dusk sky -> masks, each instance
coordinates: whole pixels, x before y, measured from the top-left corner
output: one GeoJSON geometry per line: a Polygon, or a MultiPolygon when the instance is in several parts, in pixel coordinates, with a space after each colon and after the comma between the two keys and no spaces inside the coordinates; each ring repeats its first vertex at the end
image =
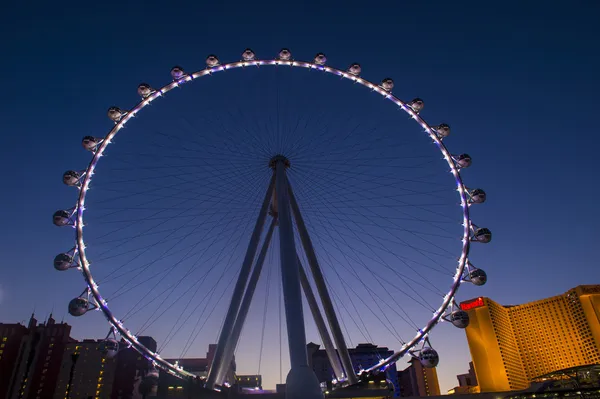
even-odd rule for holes
{"type": "MultiPolygon", "coordinates": [[[[484,295],[502,304],[515,304],[560,294],[577,285],[600,283],[600,270],[597,258],[600,219],[597,163],[600,51],[599,4],[591,1],[561,2],[426,2],[309,2],[305,3],[189,2],[123,2],[118,5],[12,2],[0,11],[0,39],[3,98],[0,113],[2,192],[0,196],[6,224],[0,236],[3,259],[0,280],[0,322],[25,322],[33,310],[42,321],[50,312],[72,325],[74,338],[104,338],[109,328],[99,312],[77,319],[66,314],[67,303],[84,289],[83,278],[75,271],[59,273],[51,265],[55,255],[73,246],[72,233],[51,224],[52,212],[75,205],[76,191],[60,183],[63,171],[84,169],[92,156],[80,145],[83,135],[104,136],[112,126],[105,113],[109,106],[131,107],[138,102],[136,86],[143,81],[158,87],[168,83],[172,66],[181,65],[189,72],[203,69],[207,54],[217,54],[223,61],[236,61],[247,46],[261,58],[274,58],[281,48],[288,47],[296,59],[309,60],[318,52],[326,53],[330,65],[342,68],[359,61],[365,78],[377,82],[388,76],[395,80],[394,94],[406,101],[418,96],[425,100],[424,118],[432,124],[450,123],[453,133],[444,141],[454,154],[466,152],[473,156],[473,165],[462,174],[467,186],[486,189],[488,202],[473,208],[473,222],[493,230],[493,242],[473,247],[473,262],[487,272],[490,281],[483,287],[466,286],[458,292],[458,301],[484,295]]],[[[344,199],[355,201],[353,188],[384,196],[359,178],[351,187],[328,193],[329,175],[312,164],[320,154],[312,145],[325,125],[327,134],[339,141],[349,130],[358,132],[347,139],[373,165],[389,156],[412,159],[374,138],[385,138],[394,127],[422,141],[400,143],[416,158],[440,159],[417,126],[382,99],[331,76],[310,76],[319,72],[261,70],[214,75],[204,87],[199,83],[157,103],[131,122],[131,139],[123,136],[98,170],[97,198],[90,190],[90,220],[115,224],[90,229],[88,245],[98,255],[116,249],[128,252],[129,238],[137,231],[101,240],[124,221],[107,219],[106,208],[132,216],[126,209],[144,203],[148,197],[118,203],[101,189],[143,190],[149,168],[160,164],[165,152],[147,153],[183,142],[172,158],[191,150],[189,133],[211,131],[213,140],[201,135],[198,153],[221,144],[221,134],[233,140],[227,154],[252,157],[266,147],[293,149],[292,133],[279,133],[284,142],[270,147],[271,138],[260,122],[277,114],[276,127],[303,121],[307,134],[300,137],[298,174],[290,176],[314,229],[317,252],[330,253],[332,269],[347,248],[377,249],[389,214],[374,217],[375,226],[365,230],[373,241],[358,245],[342,239],[336,244],[327,243],[330,232],[352,232],[346,223],[363,223],[343,211],[344,199]],[[258,145],[239,133],[223,134],[217,126],[231,132],[239,129],[226,107],[247,118],[258,145]],[[136,183],[118,188],[119,176],[110,173],[124,169],[136,183]],[[327,226],[323,212],[340,217],[327,226]],[[113,200],[112,208],[93,207],[113,200]],[[271,95],[282,95],[276,107],[271,95]]],[[[224,181],[218,204],[238,200],[240,215],[230,214],[218,222],[234,247],[229,261],[219,261],[221,246],[208,242],[199,262],[211,269],[207,261],[214,255],[216,268],[225,274],[243,250],[259,203],[269,177],[263,158],[258,157],[243,167],[260,169],[254,181],[241,175],[224,181]]],[[[241,373],[255,373],[260,335],[265,346],[277,345],[277,350],[265,350],[261,371],[269,388],[279,381],[277,294],[267,295],[262,285],[236,356],[241,373]],[[267,334],[263,330],[263,303],[268,301],[267,334]]],[[[466,372],[470,356],[464,332],[445,323],[432,332],[432,343],[442,356],[438,370],[442,392],[458,384],[454,375],[466,372]]],[[[451,198],[435,212],[444,212],[419,234],[433,235],[446,216],[461,223],[451,179],[442,164],[422,163],[437,174],[436,198],[451,198]]],[[[203,356],[208,344],[215,341],[224,312],[216,310],[188,356],[203,356]]],[[[447,290],[452,278],[438,279],[434,265],[403,252],[409,260],[427,268],[417,274],[437,289],[447,290]]],[[[160,338],[194,311],[168,315],[143,333],[160,338]]],[[[239,173],[235,162],[201,170],[195,178],[207,184],[220,173],[239,173]]],[[[336,162],[346,182],[361,174],[342,152],[325,162],[336,162]]],[[[400,307],[421,323],[432,313],[395,296],[400,307]]],[[[397,350],[398,342],[374,322],[373,342],[397,350]]],[[[133,288],[113,303],[127,312],[139,297],[133,288]]],[[[365,342],[365,334],[346,317],[352,343],[365,342]]],[[[106,278],[121,266],[109,259],[105,270],[98,261],[99,278],[106,278]]],[[[186,346],[186,336],[173,338],[174,348],[163,357],[178,355],[186,346]]],[[[330,282],[335,289],[361,290],[357,282],[330,282]]],[[[420,174],[411,162],[385,165],[420,174]]],[[[455,241],[435,248],[452,250],[451,261],[460,254],[455,241]]],[[[374,264],[357,254],[356,265],[365,264],[367,275],[374,264]]],[[[266,268],[265,276],[274,287],[276,268],[266,268]]],[[[273,251],[266,264],[277,265],[278,251],[273,251]]],[[[151,182],[166,185],[170,174],[151,182]]],[[[314,341],[314,328],[310,325],[306,336],[314,341]]],[[[179,159],[173,168],[191,167],[179,159]]],[[[180,287],[169,299],[187,293],[180,287]]],[[[456,225],[443,230],[454,237],[456,225]]],[[[131,265],[144,260],[137,258],[123,261],[131,265]]],[[[331,148],[345,148],[338,142],[330,141],[331,148]]],[[[366,304],[375,300],[357,293],[366,304]]],[[[447,269],[450,276],[456,263],[449,262],[447,269]]],[[[159,252],[152,241],[141,242],[159,252]]],[[[194,221],[201,213],[183,216],[194,221]]],[[[391,248],[384,259],[397,255],[391,248]]]]}

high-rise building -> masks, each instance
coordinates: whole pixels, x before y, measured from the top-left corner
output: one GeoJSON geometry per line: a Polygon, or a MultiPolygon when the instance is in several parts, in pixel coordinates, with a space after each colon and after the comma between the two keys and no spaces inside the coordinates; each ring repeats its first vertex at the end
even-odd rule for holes
{"type": "Polygon", "coordinates": [[[17,363],[22,341],[29,331],[27,327],[21,324],[8,324],[0,323],[0,398],[4,399],[7,395],[10,381],[15,364],[17,363]]]}
{"type": "Polygon", "coordinates": [[[116,365],[116,359],[107,358],[98,348],[102,340],[85,339],[81,342],[75,342],[67,344],[64,352],[54,399],[64,399],[69,391],[69,397],[76,398],[85,398],[92,397],[98,399],[109,399],[111,395],[116,365]]]}
{"type": "MultiPolygon", "coordinates": [[[[368,343],[362,343],[353,348],[349,348],[349,352],[355,373],[359,373],[363,368],[367,368],[375,364],[380,360],[391,356],[394,352],[386,347],[381,347],[368,343]]],[[[320,345],[310,342],[307,346],[309,365],[314,371],[320,382],[327,385],[327,389],[331,389],[331,381],[335,378],[334,373],[326,353],[325,349],[319,349],[320,345]]],[[[386,378],[391,381],[394,386],[394,397],[400,397],[400,389],[398,379],[398,375],[395,362],[386,371],[386,378]]]]}
{"type": "Polygon", "coordinates": [[[440,395],[440,390],[436,368],[425,368],[418,359],[411,357],[409,362],[410,366],[403,370],[398,372],[398,377],[400,388],[400,396],[404,397],[415,396],[436,396],[440,395]]]}
{"type": "Polygon", "coordinates": [[[33,314],[30,319],[26,334],[22,336],[15,362],[11,373],[1,376],[9,380],[6,398],[11,399],[38,399],[53,398],[65,346],[69,343],[74,341],[70,336],[71,326],[65,323],[56,323],[51,314],[46,322],[38,324],[33,314]]]}
{"type": "Polygon", "coordinates": [[[503,391],[525,389],[534,378],[557,370],[600,362],[600,285],[583,285],[572,289],[564,294],[520,305],[503,306],[487,298],[482,297],[460,303],[461,308],[469,313],[471,324],[465,329],[479,385],[481,392],[503,391]]]}

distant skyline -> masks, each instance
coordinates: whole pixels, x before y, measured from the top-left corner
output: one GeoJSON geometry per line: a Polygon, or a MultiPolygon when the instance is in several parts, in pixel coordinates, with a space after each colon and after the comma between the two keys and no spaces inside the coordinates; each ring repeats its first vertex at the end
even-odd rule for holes
{"type": "MultiPolygon", "coordinates": [[[[152,1],[122,3],[117,9],[98,4],[59,7],[42,2],[6,5],[0,18],[3,88],[0,124],[3,142],[0,152],[0,167],[4,189],[0,197],[6,224],[0,236],[4,267],[0,276],[0,322],[26,321],[33,310],[41,321],[50,313],[72,325],[74,338],[103,338],[109,328],[99,313],[76,319],[66,314],[67,303],[84,288],[78,273],[59,273],[52,268],[52,259],[70,240],[49,222],[53,211],[73,203],[74,193],[60,184],[62,172],[87,164],[89,156],[78,144],[86,134],[101,135],[107,129],[106,109],[112,105],[131,104],[138,82],[167,82],[172,65],[181,65],[190,70],[202,69],[206,55],[213,53],[226,60],[238,60],[243,49],[250,46],[258,54],[276,54],[283,46],[306,58],[323,50],[333,65],[341,67],[359,61],[369,78],[394,77],[397,92],[404,98],[422,97],[428,121],[448,122],[454,128],[448,142],[452,151],[468,152],[473,158],[473,166],[465,173],[467,185],[485,188],[488,202],[476,210],[476,223],[493,230],[493,242],[477,250],[477,266],[486,270],[490,279],[484,287],[467,287],[459,293],[458,301],[485,295],[502,304],[517,304],[557,295],[579,285],[600,283],[596,246],[600,212],[596,204],[600,191],[596,170],[597,119],[600,60],[596,50],[600,34],[596,21],[600,5],[586,0],[567,5],[556,2],[505,2],[493,5],[470,1],[459,5],[438,1],[431,3],[367,3],[362,2],[285,4],[218,3],[202,5],[180,1],[177,7],[152,1]]],[[[432,334],[432,342],[442,357],[438,371],[442,393],[458,384],[455,376],[468,371],[470,356],[464,332],[445,324],[432,334]]],[[[279,379],[278,363],[266,371],[265,387],[279,379]]],[[[258,333],[258,321],[249,331],[258,333]]]]}

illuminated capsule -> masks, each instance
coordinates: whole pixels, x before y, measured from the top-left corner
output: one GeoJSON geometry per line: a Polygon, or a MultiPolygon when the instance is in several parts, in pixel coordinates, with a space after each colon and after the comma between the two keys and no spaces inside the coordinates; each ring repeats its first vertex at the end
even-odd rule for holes
{"type": "Polygon", "coordinates": [[[456,310],[451,313],[449,318],[451,322],[455,327],[463,329],[467,327],[468,326],[470,321],[469,316],[467,312],[462,310],[456,310]]]}
{"type": "Polygon", "coordinates": [[[419,113],[424,107],[424,102],[423,100],[419,98],[415,98],[407,104],[407,105],[411,107],[415,113],[419,113]]]}
{"type": "Polygon", "coordinates": [[[156,91],[148,84],[146,83],[141,83],[138,87],[137,91],[140,96],[144,99],[148,97],[156,91]]]}
{"type": "Polygon", "coordinates": [[[248,48],[242,53],[242,57],[244,61],[251,61],[255,59],[255,53],[249,48],[248,48]]]}
{"type": "Polygon", "coordinates": [[[85,136],[82,140],[82,145],[86,150],[90,151],[94,151],[99,144],[100,144],[102,140],[98,138],[91,136],[85,136]]]}
{"type": "Polygon", "coordinates": [[[439,356],[437,352],[433,348],[429,347],[425,347],[419,352],[418,359],[424,368],[434,368],[438,365],[439,361],[439,356]]]}
{"type": "Polygon", "coordinates": [[[486,194],[484,190],[482,189],[475,189],[469,192],[471,203],[481,203],[485,202],[486,198],[486,194]]]}
{"type": "Polygon", "coordinates": [[[54,225],[59,226],[59,227],[68,225],[70,223],[70,219],[71,215],[70,213],[64,210],[59,210],[54,213],[53,217],[53,221],[54,225]]]}
{"type": "Polygon", "coordinates": [[[126,114],[127,113],[123,111],[119,108],[114,106],[108,109],[107,114],[110,119],[116,123],[120,121],[126,114]]]}
{"type": "Polygon", "coordinates": [[[361,68],[360,64],[356,63],[352,63],[348,69],[348,72],[353,75],[358,76],[359,76],[361,72],[361,68]]]}
{"type": "Polygon", "coordinates": [[[381,86],[382,88],[387,91],[391,91],[393,89],[394,85],[394,83],[392,79],[390,78],[386,78],[382,81],[381,86]]]}
{"type": "Polygon", "coordinates": [[[219,65],[219,61],[216,55],[209,55],[206,59],[206,63],[208,67],[214,67],[219,65]]]}
{"type": "Polygon", "coordinates": [[[159,377],[159,372],[155,369],[150,369],[147,373],[145,377],[148,379],[158,379],[159,377]]]}
{"type": "Polygon", "coordinates": [[[478,286],[483,286],[487,281],[487,275],[484,270],[480,269],[473,269],[469,274],[469,280],[474,284],[478,286]]]}
{"type": "Polygon", "coordinates": [[[318,53],[315,57],[314,59],[314,63],[318,65],[325,65],[325,64],[327,60],[326,56],[322,53],[318,53]]]}
{"type": "Polygon", "coordinates": [[[450,134],[450,126],[447,124],[443,123],[439,125],[432,128],[434,129],[438,136],[438,137],[443,138],[448,137],[450,134]]]}
{"type": "Polygon", "coordinates": [[[490,242],[492,238],[492,234],[490,230],[486,228],[477,228],[474,232],[474,237],[476,241],[483,243],[488,243],[490,242]]]}
{"type": "Polygon", "coordinates": [[[101,342],[98,348],[101,353],[106,357],[109,358],[113,358],[117,355],[119,348],[119,342],[114,339],[109,338],[101,342]]]}
{"type": "Polygon", "coordinates": [[[67,270],[71,267],[73,260],[73,256],[70,255],[66,253],[61,253],[54,258],[54,268],[59,271],[63,271],[67,270]]]}
{"type": "Polygon", "coordinates": [[[472,158],[467,153],[459,155],[458,156],[454,158],[457,164],[460,168],[466,168],[472,165],[472,158]]]}
{"type": "Polygon", "coordinates": [[[284,49],[281,49],[278,55],[278,56],[280,60],[290,60],[292,55],[291,56],[291,52],[286,48],[282,48],[284,49]]]}
{"type": "Polygon", "coordinates": [[[63,174],[63,183],[69,186],[73,186],[77,185],[81,176],[78,172],[71,170],[67,171],[63,174]]]}
{"type": "Polygon", "coordinates": [[[78,297],[71,300],[68,306],[68,312],[73,316],[81,316],[83,315],[88,311],[89,307],[89,302],[86,298],[80,297],[78,297]]]}
{"type": "Polygon", "coordinates": [[[184,77],[185,75],[185,73],[182,67],[178,66],[174,66],[171,70],[171,72],[170,72],[173,79],[174,80],[176,81],[184,77]]]}

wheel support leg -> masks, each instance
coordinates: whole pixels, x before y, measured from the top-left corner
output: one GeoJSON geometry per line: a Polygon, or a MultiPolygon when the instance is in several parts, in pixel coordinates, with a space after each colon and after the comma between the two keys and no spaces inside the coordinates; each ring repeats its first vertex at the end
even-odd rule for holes
{"type": "Polygon", "coordinates": [[[336,378],[341,382],[344,378],[343,369],[333,343],[331,337],[327,328],[311,286],[299,259],[298,257],[298,262],[300,273],[300,280],[302,287],[320,336],[326,351],[330,364],[331,364],[336,378]]]}
{"type": "MultiPolygon", "coordinates": [[[[224,366],[231,364],[234,352],[239,340],[253,297],[256,287],[260,277],[263,266],[271,240],[276,223],[276,218],[273,218],[257,260],[241,304],[240,309],[233,328],[231,336],[225,348],[221,370],[217,376],[216,384],[222,385],[226,377],[226,373],[229,368],[224,366]]],[[[233,381],[229,382],[233,385],[233,381]]]]}
{"type": "Polygon", "coordinates": [[[303,247],[305,251],[318,293],[321,299],[326,317],[329,323],[332,333],[347,379],[350,384],[354,384],[358,383],[358,379],[354,370],[347,346],[345,342],[339,322],[336,314],[320,267],[309,235],[304,221],[301,214],[291,186],[288,184],[289,198],[291,207],[303,247]]]}
{"type": "Polygon", "coordinates": [[[318,381],[312,369],[308,367],[305,330],[302,303],[302,296],[299,278],[299,273],[290,208],[290,198],[288,188],[288,180],[286,174],[286,166],[283,160],[277,160],[275,169],[277,208],[279,221],[280,249],[281,265],[284,300],[291,368],[286,380],[286,399],[322,399],[323,395],[318,381]]]}
{"type": "Polygon", "coordinates": [[[274,188],[274,176],[271,180],[261,207],[245,256],[229,307],[225,319],[221,333],[219,337],[213,363],[210,368],[206,384],[207,389],[214,389],[219,372],[222,367],[229,367],[223,365],[223,356],[227,343],[230,338],[234,323],[236,319],[249,276],[260,238],[265,222],[271,196],[274,188]]]}

